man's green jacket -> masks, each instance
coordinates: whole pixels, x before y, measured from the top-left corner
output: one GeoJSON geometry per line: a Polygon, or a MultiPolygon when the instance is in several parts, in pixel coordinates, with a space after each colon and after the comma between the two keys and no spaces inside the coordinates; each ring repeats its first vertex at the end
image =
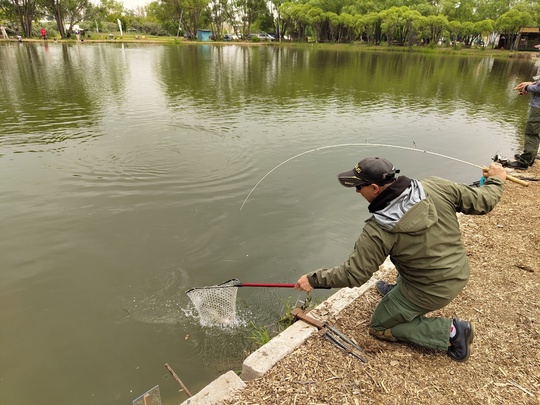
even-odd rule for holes
{"type": "Polygon", "coordinates": [[[472,187],[436,177],[430,177],[420,182],[412,179],[412,186],[385,209],[376,213],[366,221],[362,232],[357,241],[354,250],[347,261],[331,269],[320,269],[308,275],[308,280],[313,287],[357,287],[367,282],[389,255],[399,274],[399,285],[404,296],[413,303],[425,309],[432,310],[441,308],[453,300],[469,280],[470,271],[465,248],[461,240],[461,233],[456,213],[473,214],[479,215],[490,212],[499,201],[503,193],[503,180],[497,177],[489,177],[481,187],[472,187]]]}

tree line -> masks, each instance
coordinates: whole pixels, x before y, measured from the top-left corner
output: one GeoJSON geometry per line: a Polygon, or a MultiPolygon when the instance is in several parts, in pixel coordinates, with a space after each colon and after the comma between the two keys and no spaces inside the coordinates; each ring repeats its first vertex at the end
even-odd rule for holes
{"type": "Polygon", "coordinates": [[[401,45],[433,44],[442,41],[455,41],[469,45],[475,42],[484,44],[483,39],[488,37],[488,43],[498,36],[504,35],[511,45],[522,27],[538,26],[540,19],[540,2],[497,0],[379,0],[297,0],[291,1],[273,0],[157,0],[136,9],[126,9],[120,1],[102,0],[96,5],[89,0],[0,0],[0,19],[11,32],[27,37],[37,36],[37,22],[47,18],[55,22],[54,28],[62,38],[68,37],[76,24],[90,32],[117,31],[118,19],[124,28],[151,35],[183,36],[195,39],[198,29],[210,29],[215,40],[220,40],[225,33],[234,33],[242,39],[252,32],[263,31],[300,41],[311,38],[315,41],[345,43],[360,41],[376,45],[384,42],[401,45]]]}

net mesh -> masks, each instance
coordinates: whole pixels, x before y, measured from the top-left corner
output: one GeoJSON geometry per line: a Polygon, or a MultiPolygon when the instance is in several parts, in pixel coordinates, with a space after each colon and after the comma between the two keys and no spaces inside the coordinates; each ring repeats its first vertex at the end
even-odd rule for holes
{"type": "Polygon", "coordinates": [[[213,286],[194,288],[186,292],[199,315],[199,321],[202,326],[226,326],[235,324],[237,322],[236,305],[236,300],[239,280],[233,279],[224,283],[213,286]]]}

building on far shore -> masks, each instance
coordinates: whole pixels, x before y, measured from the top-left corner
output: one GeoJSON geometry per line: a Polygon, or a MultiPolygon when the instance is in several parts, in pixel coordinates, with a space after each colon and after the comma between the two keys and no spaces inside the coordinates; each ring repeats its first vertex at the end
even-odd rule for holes
{"type": "Polygon", "coordinates": [[[539,50],[534,46],[540,44],[540,27],[524,27],[526,28],[521,28],[516,38],[514,45],[514,50],[532,51],[539,50]]]}

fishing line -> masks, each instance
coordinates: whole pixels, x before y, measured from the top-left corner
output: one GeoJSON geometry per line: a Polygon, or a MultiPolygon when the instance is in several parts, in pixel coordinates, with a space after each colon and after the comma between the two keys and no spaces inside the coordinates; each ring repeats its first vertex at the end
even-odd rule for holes
{"type": "Polygon", "coordinates": [[[257,187],[264,179],[281,166],[301,156],[317,151],[339,147],[360,146],[383,147],[407,150],[424,153],[452,160],[472,166],[478,168],[482,168],[482,166],[456,158],[438,153],[420,149],[413,147],[409,147],[394,145],[368,143],[349,143],[345,144],[338,144],[319,147],[300,153],[282,162],[273,168],[260,179],[251,190],[240,207],[240,211],[242,209],[251,195],[257,187]]]}

